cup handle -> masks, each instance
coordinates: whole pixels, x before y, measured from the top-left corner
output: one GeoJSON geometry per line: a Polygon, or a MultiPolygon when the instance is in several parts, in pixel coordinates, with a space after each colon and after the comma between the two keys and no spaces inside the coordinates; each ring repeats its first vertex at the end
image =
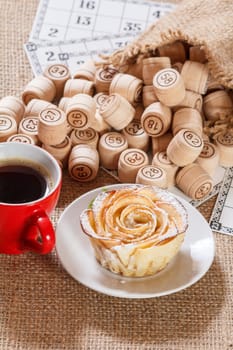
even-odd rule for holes
{"type": "Polygon", "coordinates": [[[51,222],[47,214],[42,209],[38,209],[31,215],[26,224],[25,229],[23,236],[23,243],[24,249],[35,252],[41,254],[46,254],[52,251],[55,244],[55,233],[51,222]]]}

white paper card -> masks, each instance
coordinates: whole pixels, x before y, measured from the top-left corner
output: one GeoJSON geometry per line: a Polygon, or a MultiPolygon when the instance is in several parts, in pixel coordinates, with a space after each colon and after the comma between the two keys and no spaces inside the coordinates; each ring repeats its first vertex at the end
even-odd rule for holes
{"type": "Polygon", "coordinates": [[[174,10],[176,6],[176,4],[155,2],[143,0],[81,0],[41,0],[38,7],[30,36],[30,41],[63,41],[82,38],[87,38],[99,35],[108,35],[120,33],[128,34],[129,33],[137,33],[145,29],[150,23],[154,22],[164,15],[174,10]]]}
{"type": "Polygon", "coordinates": [[[125,46],[135,37],[132,35],[116,35],[109,37],[107,36],[103,37],[74,40],[50,43],[38,43],[30,42],[24,45],[25,50],[32,68],[34,75],[38,75],[42,73],[48,65],[56,63],[61,63],[65,64],[69,67],[71,74],[75,72],[79,66],[89,59],[93,59],[96,61],[101,60],[98,54],[109,54],[116,50],[125,46]]]}
{"type": "Polygon", "coordinates": [[[214,231],[219,232],[225,234],[233,235],[233,167],[226,169],[224,178],[213,210],[212,215],[210,219],[210,226],[214,231]]]}

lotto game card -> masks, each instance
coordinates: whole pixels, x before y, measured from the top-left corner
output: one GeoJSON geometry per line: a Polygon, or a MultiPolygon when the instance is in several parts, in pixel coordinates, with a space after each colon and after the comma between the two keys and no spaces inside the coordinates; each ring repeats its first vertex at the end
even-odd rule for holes
{"type": "Polygon", "coordinates": [[[91,58],[96,61],[100,61],[100,54],[108,55],[115,50],[122,48],[132,40],[134,36],[127,34],[129,35],[122,34],[124,35],[104,36],[95,38],[91,38],[75,40],[70,40],[65,42],[47,43],[48,42],[40,43],[28,42],[24,47],[33,71],[34,75],[40,75],[49,64],[62,63],[67,65],[73,74],[78,68],[78,67],[91,58]]]}
{"type": "Polygon", "coordinates": [[[137,33],[145,29],[150,23],[154,22],[164,15],[174,10],[176,6],[176,4],[155,2],[143,0],[66,0],[41,0],[39,4],[29,41],[64,41],[74,39],[85,38],[101,35],[114,35],[120,33],[137,33]]]}
{"type": "Polygon", "coordinates": [[[226,169],[225,175],[216,201],[216,202],[210,221],[210,226],[214,231],[226,234],[233,235],[233,167],[226,169]]]}

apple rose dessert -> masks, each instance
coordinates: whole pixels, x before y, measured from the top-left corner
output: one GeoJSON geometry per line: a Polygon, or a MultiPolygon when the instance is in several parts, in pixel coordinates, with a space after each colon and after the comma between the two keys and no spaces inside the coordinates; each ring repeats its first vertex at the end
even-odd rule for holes
{"type": "Polygon", "coordinates": [[[164,269],[171,260],[177,253],[183,241],[188,225],[187,211],[178,199],[170,193],[166,191],[153,186],[128,185],[128,186],[117,189],[100,192],[90,205],[90,208],[83,211],[80,216],[81,226],[85,234],[89,237],[95,252],[96,259],[102,266],[115,273],[131,277],[139,277],[152,275],[164,269]]]}

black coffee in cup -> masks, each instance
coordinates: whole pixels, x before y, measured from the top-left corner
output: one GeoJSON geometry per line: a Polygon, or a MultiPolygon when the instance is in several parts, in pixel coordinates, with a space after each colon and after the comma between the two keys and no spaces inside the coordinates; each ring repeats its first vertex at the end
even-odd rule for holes
{"type": "Polygon", "coordinates": [[[5,165],[0,167],[0,202],[15,204],[31,202],[43,197],[47,190],[47,180],[43,174],[34,168],[27,165],[22,165],[5,165]]]}

